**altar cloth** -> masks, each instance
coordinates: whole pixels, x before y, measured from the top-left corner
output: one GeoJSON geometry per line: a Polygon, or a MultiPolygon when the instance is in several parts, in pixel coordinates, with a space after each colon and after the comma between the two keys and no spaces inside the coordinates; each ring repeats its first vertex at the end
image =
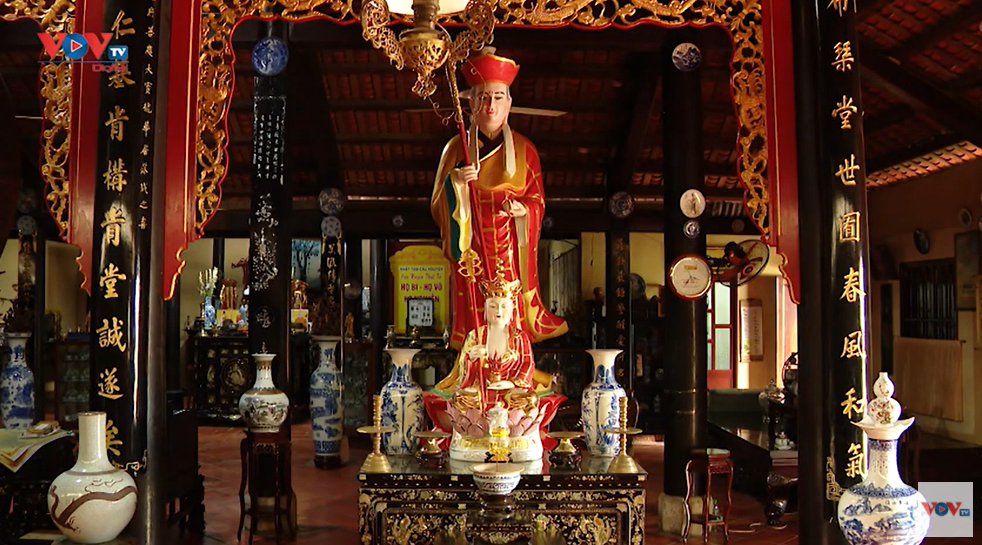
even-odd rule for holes
{"type": "Polygon", "coordinates": [[[60,430],[44,437],[21,439],[22,430],[0,429],[0,464],[15,473],[37,452],[45,445],[63,437],[70,436],[70,431],[60,430]]]}

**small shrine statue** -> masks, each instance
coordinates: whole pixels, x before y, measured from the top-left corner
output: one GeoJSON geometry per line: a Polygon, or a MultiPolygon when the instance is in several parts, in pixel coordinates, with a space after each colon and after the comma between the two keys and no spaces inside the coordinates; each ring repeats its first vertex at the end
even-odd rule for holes
{"type": "Polygon", "coordinates": [[[533,343],[562,335],[569,329],[564,320],[551,313],[541,302],[538,278],[538,244],[545,205],[539,156],[535,146],[525,137],[511,130],[507,122],[512,102],[509,88],[520,68],[513,60],[495,55],[494,48],[487,48],[462,66],[463,75],[470,87],[470,107],[473,117],[467,143],[471,164],[466,164],[460,136],[456,136],[445,146],[437,173],[431,204],[431,212],[441,232],[444,254],[452,264],[452,318],[450,346],[460,349],[467,334],[481,325],[479,311],[486,303],[476,288],[477,281],[491,279],[496,263],[501,263],[501,273],[507,282],[519,282],[522,296],[518,298],[517,321],[533,343]]]}
{"type": "Polygon", "coordinates": [[[489,410],[500,404],[507,412],[510,439],[509,448],[512,462],[521,462],[540,459],[542,455],[542,434],[565,397],[551,392],[552,376],[535,368],[531,346],[531,336],[522,329],[516,319],[518,312],[515,303],[521,292],[520,281],[506,281],[503,269],[498,269],[494,280],[482,283],[485,300],[485,318],[488,323],[469,332],[449,375],[423,396],[428,414],[439,430],[452,433],[449,451],[451,459],[466,461],[486,461],[492,449],[489,410]]]}
{"type": "Polygon", "coordinates": [[[307,287],[306,283],[297,279],[293,279],[291,282],[291,310],[304,310],[308,308],[308,300],[306,291],[307,287]]]}
{"type": "Polygon", "coordinates": [[[231,279],[223,279],[220,294],[221,309],[236,309],[237,291],[237,284],[235,280],[231,279]]]}

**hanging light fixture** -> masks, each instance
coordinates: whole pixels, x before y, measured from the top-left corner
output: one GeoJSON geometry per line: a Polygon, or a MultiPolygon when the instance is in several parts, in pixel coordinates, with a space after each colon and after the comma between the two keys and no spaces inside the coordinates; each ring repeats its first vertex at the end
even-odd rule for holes
{"type": "Polygon", "coordinates": [[[408,67],[418,75],[412,91],[423,99],[429,98],[437,89],[432,76],[440,67],[446,67],[452,98],[458,100],[454,75],[455,66],[464,60],[472,50],[480,50],[493,40],[494,17],[492,0],[367,0],[363,3],[360,17],[364,38],[376,48],[384,52],[398,70],[408,67]],[[454,40],[445,29],[437,24],[438,17],[459,14],[467,27],[454,40]],[[397,36],[389,26],[393,14],[413,20],[413,27],[402,32],[397,36]]]}

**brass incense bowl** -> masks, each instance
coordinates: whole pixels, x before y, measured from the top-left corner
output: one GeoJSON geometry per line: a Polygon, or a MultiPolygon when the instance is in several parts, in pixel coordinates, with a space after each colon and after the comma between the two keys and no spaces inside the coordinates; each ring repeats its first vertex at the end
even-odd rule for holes
{"type": "Polygon", "coordinates": [[[556,468],[565,469],[577,469],[581,460],[581,455],[572,443],[573,440],[584,436],[583,432],[579,431],[556,431],[547,433],[548,437],[559,440],[559,444],[550,452],[548,457],[550,465],[556,468]]]}
{"type": "Polygon", "coordinates": [[[423,431],[415,433],[417,438],[424,440],[422,447],[416,456],[417,460],[422,467],[433,469],[442,469],[446,464],[447,458],[444,451],[440,447],[438,443],[440,440],[451,436],[451,434],[440,431],[423,431]]]}

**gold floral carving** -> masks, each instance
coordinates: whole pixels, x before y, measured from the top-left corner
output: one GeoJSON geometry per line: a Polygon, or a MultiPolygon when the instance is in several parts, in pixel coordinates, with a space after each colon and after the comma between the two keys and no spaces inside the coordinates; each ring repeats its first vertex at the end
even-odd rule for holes
{"type": "MultiPolygon", "coordinates": [[[[43,101],[42,114],[42,136],[43,160],[41,173],[45,183],[45,198],[48,208],[58,225],[62,237],[66,236],[68,227],[69,197],[68,161],[71,138],[70,132],[71,114],[71,66],[67,63],[41,65],[39,79],[40,96],[43,101]]],[[[75,7],[75,0],[1,0],[0,5],[0,19],[11,21],[29,18],[38,24],[41,32],[52,34],[73,31],[72,13],[75,7]]]]}
{"type": "MultiPolygon", "coordinates": [[[[740,128],[737,143],[741,156],[738,169],[749,214],[765,236],[769,234],[769,193],[765,179],[767,164],[765,74],[761,0],[569,0],[562,2],[547,0],[496,0],[495,16],[497,23],[524,26],[556,27],[570,25],[595,28],[613,25],[626,26],[649,23],[664,27],[718,25],[729,31],[734,41],[730,83],[740,128]]],[[[350,3],[339,0],[203,0],[202,11],[203,22],[199,72],[198,163],[196,228],[200,230],[216,209],[220,196],[219,185],[224,176],[227,161],[226,148],[228,141],[225,120],[231,100],[234,57],[229,43],[235,22],[247,17],[273,17],[276,10],[282,10],[280,18],[294,22],[314,18],[325,18],[338,22],[352,22],[355,16],[350,3]]],[[[458,15],[444,22],[464,23],[458,15]]]]}

